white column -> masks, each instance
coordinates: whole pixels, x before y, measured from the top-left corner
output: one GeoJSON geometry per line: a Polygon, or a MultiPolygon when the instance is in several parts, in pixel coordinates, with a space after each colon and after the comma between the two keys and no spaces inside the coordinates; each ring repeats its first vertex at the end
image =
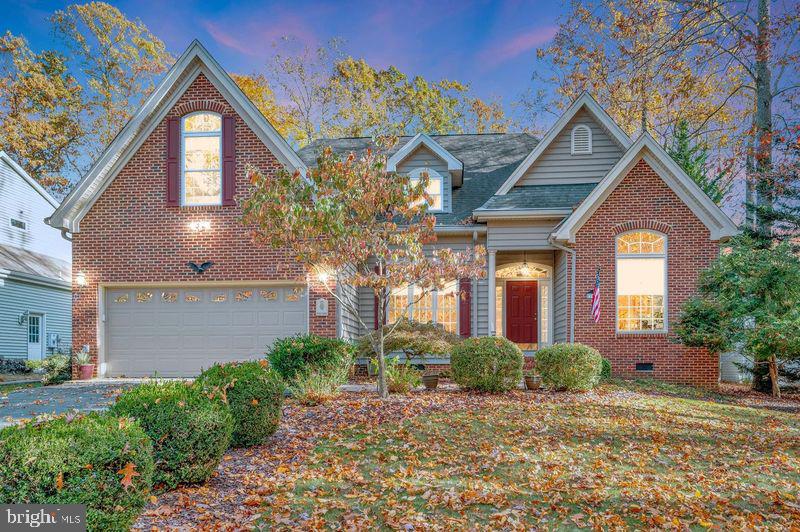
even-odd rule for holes
{"type": "Polygon", "coordinates": [[[496,277],[496,250],[488,250],[488,300],[489,304],[488,313],[488,326],[489,336],[496,336],[496,277]]]}

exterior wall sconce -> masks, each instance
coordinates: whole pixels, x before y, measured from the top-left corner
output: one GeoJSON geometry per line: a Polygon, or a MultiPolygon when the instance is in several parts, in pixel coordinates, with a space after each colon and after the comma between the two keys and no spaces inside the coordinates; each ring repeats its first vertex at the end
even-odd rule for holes
{"type": "Polygon", "coordinates": [[[83,287],[87,285],[87,281],[86,274],[83,272],[79,272],[75,277],[75,282],[77,286],[83,287]]]}
{"type": "Polygon", "coordinates": [[[27,321],[30,314],[30,312],[29,311],[25,311],[19,315],[18,318],[18,324],[21,325],[27,321]]]}
{"type": "Polygon", "coordinates": [[[211,222],[208,220],[200,220],[196,221],[189,222],[189,228],[193,231],[199,232],[200,231],[205,231],[210,230],[211,226],[211,222]]]}

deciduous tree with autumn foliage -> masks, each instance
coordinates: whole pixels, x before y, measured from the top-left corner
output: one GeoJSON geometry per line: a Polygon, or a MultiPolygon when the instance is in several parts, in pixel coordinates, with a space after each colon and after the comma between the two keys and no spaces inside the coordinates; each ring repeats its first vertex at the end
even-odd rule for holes
{"type": "MultiPolygon", "coordinates": [[[[369,151],[362,156],[350,155],[341,158],[326,147],[321,153],[314,168],[309,169],[307,173],[280,171],[273,175],[252,169],[248,175],[253,189],[243,204],[243,222],[252,228],[252,236],[257,243],[289,250],[320,279],[344,311],[358,320],[363,330],[372,330],[374,326],[363,321],[356,302],[335,289],[335,285],[369,289],[375,294],[378,323],[385,323],[391,287],[415,284],[422,297],[453,279],[484,276],[485,250],[479,246],[472,250],[458,252],[446,247],[436,247],[435,217],[427,212],[427,175],[416,182],[404,175],[386,171],[386,154],[380,149],[369,151]]],[[[369,337],[378,362],[378,393],[387,398],[385,345],[395,328],[388,324],[369,337]]]]}

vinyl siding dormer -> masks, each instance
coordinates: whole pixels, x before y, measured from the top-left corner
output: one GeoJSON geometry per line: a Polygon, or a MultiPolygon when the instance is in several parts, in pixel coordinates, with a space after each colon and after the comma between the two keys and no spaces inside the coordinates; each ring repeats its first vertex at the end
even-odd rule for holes
{"type": "Polygon", "coordinates": [[[418,168],[430,168],[443,176],[443,187],[442,208],[441,212],[446,213],[452,213],[452,190],[453,186],[451,173],[448,169],[447,163],[426,146],[420,145],[407,157],[403,161],[397,165],[397,172],[407,174],[418,168]]]}
{"type": "Polygon", "coordinates": [[[598,183],[623,155],[623,148],[585,108],[579,110],[553,141],[531,166],[517,183],[518,186],[556,184],[598,183]],[[578,126],[587,126],[590,132],[587,140],[591,143],[588,152],[573,153],[573,131],[578,126]]]}

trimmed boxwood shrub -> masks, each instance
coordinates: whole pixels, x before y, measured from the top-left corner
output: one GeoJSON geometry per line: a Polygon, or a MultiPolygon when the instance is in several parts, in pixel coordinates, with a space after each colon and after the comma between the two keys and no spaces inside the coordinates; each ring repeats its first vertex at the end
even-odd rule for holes
{"type": "Polygon", "coordinates": [[[170,489],[182,483],[199,483],[209,478],[215,470],[230,443],[234,422],[228,406],[219,398],[212,399],[198,387],[184,382],[144,383],[122,394],[110,410],[114,415],[136,418],[148,436],[152,439],[155,464],[154,484],[157,489],[170,489]]]}
{"type": "Polygon", "coordinates": [[[94,413],[89,415],[67,416],[46,422],[6,428],[0,431],[0,502],[19,504],[84,504],[87,508],[87,525],[90,530],[128,530],[144,507],[149,496],[154,467],[151,442],[137,422],[94,413]],[[122,482],[128,480],[131,484],[127,486],[122,482]],[[126,471],[132,474],[126,480],[126,471]]]}
{"type": "Polygon", "coordinates": [[[232,446],[241,447],[259,444],[276,431],[280,420],[285,386],[279,375],[267,367],[266,360],[260,362],[256,361],[221,365],[217,364],[205,371],[198,377],[196,384],[203,387],[206,392],[211,394],[218,393],[223,395],[229,406],[234,419],[234,429],[232,439],[232,446]]]}
{"type": "Polygon", "coordinates": [[[611,370],[612,370],[610,361],[603,357],[601,360],[601,372],[600,374],[601,380],[608,380],[611,376],[611,370]]]}
{"type": "Polygon", "coordinates": [[[516,388],[522,379],[522,371],[524,360],[523,354],[517,345],[502,337],[484,337],[480,338],[470,338],[454,346],[451,356],[451,370],[453,380],[463,388],[487,392],[503,392],[516,388]]]}
{"type": "Polygon", "coordinates": [[[551,345],[536,352],[536,369],[541,376],[543,384],[557,389],[576,390],[590,390],[599,382],[602,368],[602,357],[596,349],[579,343],[569,344],[564,344],[551,345]]]}
{"type": "Polygon", "coordinates": [[[338,339],[326,338],[311,334],[297,335],[281,339],[275,342],[268,356],[271,365],[287,382],[292,380],[297,374],[317,370],[332,370],[351,363],[353,355],[353,346],[348,342],[338,339]]]}

